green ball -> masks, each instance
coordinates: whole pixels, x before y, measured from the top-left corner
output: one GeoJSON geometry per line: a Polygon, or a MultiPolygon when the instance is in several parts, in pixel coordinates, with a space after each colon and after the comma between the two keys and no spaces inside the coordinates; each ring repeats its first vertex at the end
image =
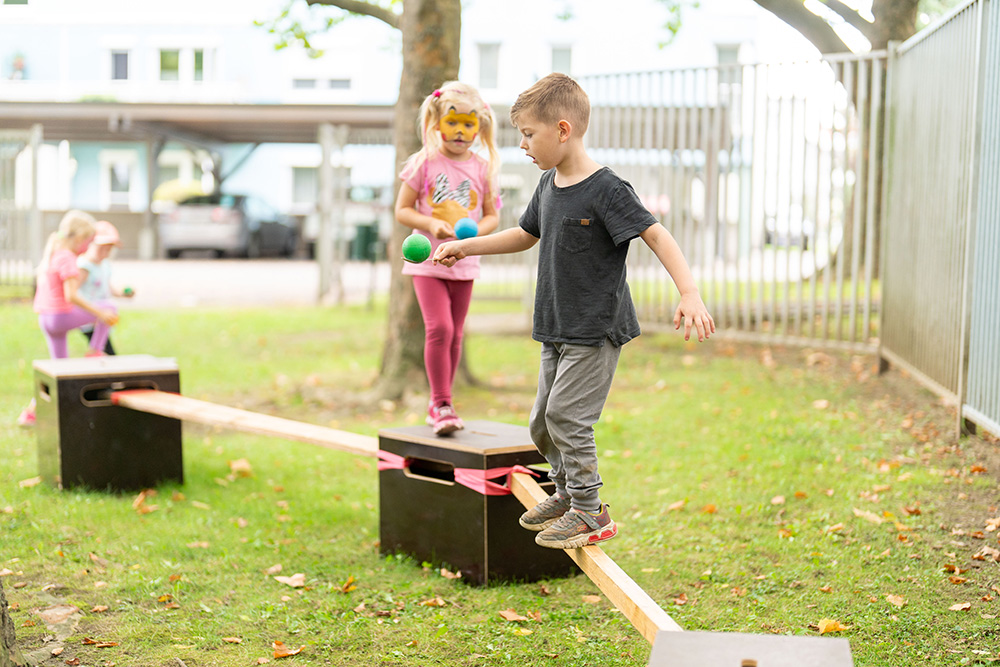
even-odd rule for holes
{"type": "Polygon", "coordinates": [[[430,257],[431,251],[431,244],[428,238],[420,234],[416,233],[410,235],[404,240],[402,248],[404,260],[413,263],[420,263],[425,261],[430,257]]]}

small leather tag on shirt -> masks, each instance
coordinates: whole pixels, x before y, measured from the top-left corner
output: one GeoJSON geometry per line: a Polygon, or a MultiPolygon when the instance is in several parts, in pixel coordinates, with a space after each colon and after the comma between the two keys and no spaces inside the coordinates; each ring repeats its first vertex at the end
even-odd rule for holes
{"type": "Polygon", "coordinates": [[[590,220],[588,219],[581,219],[580,222],[581,226],[589,226],[590,222],[590,220]]]}

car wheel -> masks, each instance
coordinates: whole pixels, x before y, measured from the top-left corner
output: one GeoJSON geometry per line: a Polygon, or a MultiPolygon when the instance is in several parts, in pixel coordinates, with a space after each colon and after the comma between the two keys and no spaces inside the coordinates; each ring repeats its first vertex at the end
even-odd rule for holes
{"type": "Polygon", "coordinates": [[[170,249],[165,253],[169,259],[176,259],[180,257],[181,251],[177,249],[170,249]]]}

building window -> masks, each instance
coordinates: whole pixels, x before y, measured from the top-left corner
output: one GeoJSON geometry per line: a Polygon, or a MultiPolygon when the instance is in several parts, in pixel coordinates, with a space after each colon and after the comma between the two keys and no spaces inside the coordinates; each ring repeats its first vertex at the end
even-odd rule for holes
{"type": "Polygon", "coordinates": [[[571,66],[572,48],[568,46],[553,46],[551,54],[551,71],[568,75],[571,74],[571,66]]]}
{"type": "Polygon", "coordinates": [[[196,49],[194,52],[194,81],[204,81],[204,50],[200,49],[196,49]]]}
{"type": "Polygon", "coordinates": [[[318,168],[314,167],[292,167],[292,205],[314,205],[318,199],[318,168]]]}
{"type": "Polygon", "coordinates": [[[131,173],[130,164],[124,161],[117,161],[109,165],[109,204],[113,207],[128,207],[129,201],[131,173]]]}
{"type": "Polygon", "coordinates": [[[28,4],[28,0],[4,0],[3,4],[12,5],[26,5],[28,4]]]}
{"type": "Polygon", "coordinates": [[[315,79],[293,79],[293,88],[298,89],[315,89],[317,83],[315,79]]]}
{"type": "Polygon", "coordinates": [[[160,50],[160,81],[178,81],[180,77],[180,54],[179,50],[160,50]]]}
{"type": "Polygon", "coordinates": [[[129,52],[124,50],[116,50],[111,52],[112,66],[112,80],[127,80],[129,77],[129,52]]]}
{"type": "Polygon", "coordinates": [[[726,84],[739,83],[740,79],[740,74],[738,66],[739,62],[738,58],[740,46],[737,44],[716,44],[718,65],[719,65],[719,84],[726,84]]]}
{"type": "Polygon", "coordinates": [[[330,79],[328,83],[329,88],[332,89],[346,90],[351,88],[351,79],[330,79]]]}
{"type": "Polygon", "coordinates": [[[479,69],[479,87],[486,89],[498,88],[499,51],[500,45],[496,43],[478,44],[480,58],[479,69]]]}

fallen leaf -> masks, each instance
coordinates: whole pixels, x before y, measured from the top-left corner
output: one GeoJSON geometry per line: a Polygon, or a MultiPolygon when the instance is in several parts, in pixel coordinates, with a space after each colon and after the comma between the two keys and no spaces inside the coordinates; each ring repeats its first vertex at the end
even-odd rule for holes
{"type": "Polygon", "coordinates": [[[356,584],[355,586],[356,579],[352,576],[349,575],[348,579],[341,585],[340,591],[345,594],[350,592],[356,589],[356,584]]]}
{"type": "Polygon", "coordinates": [[[513,622],[527,621],[529,619],[519,614],[514,610],[510,609],[499,611],[499,614],[503,619],[508,621],[513,622]]]}
{"type": "Polygon", "coordinates": [[[305,648],[304,644],[297,649],[293,649],[286,646],[282,641],[272,641],[272,647],[274,651],[273,655],[276,659],[295,655],[301,652],[305,648]]]}
{"type": "Polygon", "coordinates": [[[305,573],[296,573],[290,577],[282,576],[275,576],[274,579],[280,583],[282,583],[294,588],[299,588],[305,585],[305,573]]]}
{"type": "Polygon", "coordinates": [[[820,399],[813,401],[812,406],[816,409],[821,409],[819,410],[827,409],[830,405],[830,401],[825,399],[820,399]]]}
{"type": "Polygon", "coordinates": [[[832,586],[828,585],[822,587],[821,588],[820,586],[819,591],[825,593],[831,593],[832,591],[832,586]]]}
{"type": "Polygon", "coordinates": [[[602,601],[602,597],[598,595],[584,595],[580,597],[584,603],[591,604],[598,604],[602,601]]]}
{"type": "Polygon", "coordinates": [[[831,619],[821,619],[817,625],[820,634],[825,634],[833,632],[839,632],[848,630],[851,626],[844,626],[839,621],[831,619]]]}
{"type": "Polygon", "coordinates": [[[703,507],[701,511],[706,514],[715,514],[717,511],[717,506],[714,504],[708,504],[703,507]]]}
{"type": "Polygon", "coordinates": [[[952,575],[948,579],[950,583],[958,585],[963,584],[967,581],[967,578],[952,575]]]}
{"type": "Polygon", "coordinates": [[[43,479],[39,476],[19,481],[19,488],[30,488],[35,486],[41,483],[43,479]]]}
{"type": "Polygon", "coordinates": [[[241,477],[248,477],[252,476],[252,466],[246,458],[242,458],[228,462],[230,470],[237,475],[241,477]]]}
{"type": "Polygon", "coordinates": [[[62,654],[64,650],[64,647],[56,647],[51,650],[51,655],[54,656],[58,656],[62,654]]]}
{"type": "Polygon", "coordinates": [[[679,606],[685,605],[689,601],[688,597],[686,593],[682,593],[673,600],[673,604],[679,606]]]}
{"type": "Polygon", "coordinates": [[[680,500],[671,504],[667,507],[667,511],[677,511],[683,509],[686,504],[687,500],[680,500]]]}
{"type": "Polygon", "coordinates": [[[793,537],[793,532],[789,530],[784,528],[780,528],[778,534],[780,539],[788,539],[793,537]]]}
{"type": "Polygon", "coordinates": [[[440,568],[440,575],[445,578],[450,579],[457,579],[462,577],[461,572],[457,572],[453,573],[445,568],[440,568]]]}
{"type": "Polygon", "coordinates": [[[906,600],[902,596],[891,594],[887,594],[886,599],[889,603],[901,609],[906,604],[906,600]]]}
{"type": "Polygon", "coordinates": [[[96,605],[91,609],[91,613],[102,613],[108,610],[109,608],[108,606],[104,605],[96,605]]]}
{"type": "Polygon", "coordinates": [[[265,657],[260,657],[256,660],[255,664],[260,665],[266,664],[270,662],[270,659],[269,659],[265,657]]]}
{"type": "Polygon", "coordinates": [[[968,603],[961,603],[953,605],[948,610],[955,611],[967,611],[971,609],[972,605],[968,603]]]}
{"type": "Polygon", "coordinates": [[[7,568],[2,568],[4,569],[0,569],[0,577],[4,577],[9,576],[15,574],[15,572],[14,571],[7,568]]]}
{"type": "Polygon", "coordinates": [[[780,505],[785,504],[786,500],[784,496],[778,495],[771,498],[770,503],[773,505],[780,505]]]}
{"type": "Polygon", "coordinates": [[[173,574],[169,576],[169,581],[172,583],[178,581],[182,579],[182,575],[178,574],[173,574]]]}
{"type": "Polygon", "coordinates": [[[435,607],[443,607],[447,604],[444,600],[439,597],[435,597],[423,601],[419,603],[420,606],[435,607]]]}
{"type": "Polygon", "coordinates": [[[405,646],[410,647],[416,647],[419,643],[415,640],[410,640],[412,641],[406,643],[405,646]]]}
{"type": "Polygon", "coordinates": [[[885,521],[883,518],[869,511],[856,508],[852,508],[854,515],[875,524],[881,524],[885,521]]]}
{"type": "Polygon", "coordinates": [[[83,637],[82,643],[86,645],[91,645],[97,648],[102,648],[118,646],[118,642],[104,642],[87,637],[83,637]]]}
{"type": "Polygon", "coordinates": [[[234,644],[242,644],[242,639],[238,637],[225,637],[221,639],[224,642],[234,644]]]}
{"type": "Polygon", "coordinates": [[[189,548],[210,548],[210,543],[206,541],[195,541],[197,542],[192,542],[185,544],[189,548]]]}
{"type": "Polygon", "coordinates": [[[526,628],[518,627],[513,630],[513,634],[519,636],[527,636],[533,633],[534,631],[526,628]]]}
{"type": "Polygon", "coordinates": [[[797,491],[794,493],[794,497],[798,499],[803,499],[808,497],[808,496],[805,492],[801,491],[797,491]]]}
{"type": "Polygon", "coordinates": [[[272,576],[278,574],[282,571],[282,564],[276,564],[265,570],[265,575],[272,576]]]}
{"type": "Polygon", "coordinates": [[[80,659],[75,657],[74,658],[68,659],[63,662],[71,667],[75,667],[81,664],[80,659]]]}

